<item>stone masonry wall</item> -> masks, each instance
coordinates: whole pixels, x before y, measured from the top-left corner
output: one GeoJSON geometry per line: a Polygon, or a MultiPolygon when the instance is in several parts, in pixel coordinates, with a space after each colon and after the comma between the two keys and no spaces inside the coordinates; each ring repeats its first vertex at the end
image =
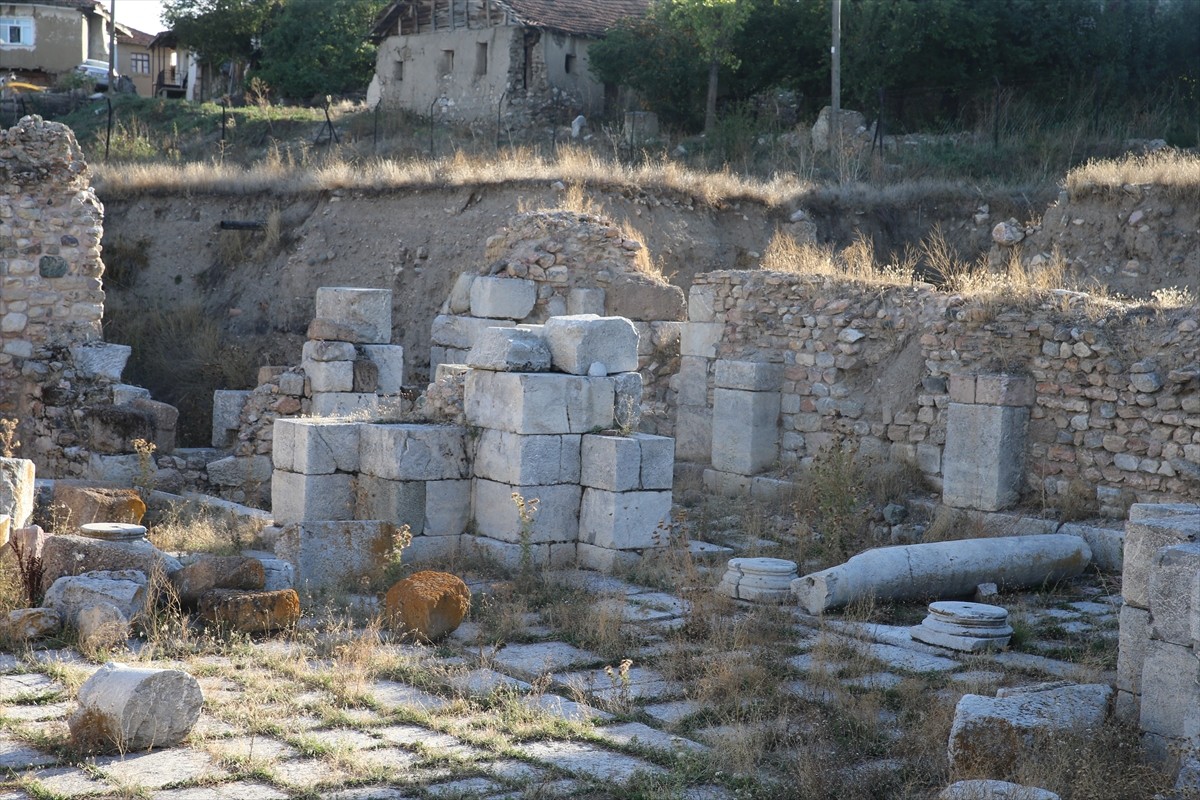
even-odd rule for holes
{"type": "Polygon", "coordinates": [[[1032,308],[985,303],[920,286],[868,286],[807,276],[755,271],[723,271],[698,275],[689,296],[689,321],[682,334],[680,372],[673,382],[678,396],[676,435],[679,458],[708,464],[712,445],[713,372],[717,359],[783,364],[779,424],[780,462],[807,463],[824,447],[848,443],[859,452],[916,462],[933,481],[940,484],[951,376],[1004,373],[1030,376],[1035,390],[1024,454],[1029,490],[1053,496],[1080,482],[1096,495],[1105,511],[1121,516],[1129,503],[1200,498],[1200,312],[1194,307],[1165,311],[1133,306],[1111,306],[1104,316],[1090,317],[1078,309],[1085,298],[1073,293],[1052,293],[1032,308]]]}

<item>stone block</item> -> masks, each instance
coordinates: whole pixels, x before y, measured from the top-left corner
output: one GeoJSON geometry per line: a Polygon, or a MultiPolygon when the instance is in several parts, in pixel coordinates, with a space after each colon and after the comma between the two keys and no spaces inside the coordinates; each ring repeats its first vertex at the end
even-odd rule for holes
{"type": "Polygon", "coordinates": [[[273,423],[273,464],[276,469],[305,474],[330,474],[336,472],[355,472],[359,471],[360,432],[365,426],[361,423],[332,421],[310,418],[289,419],[281,417],[273,423]]]}
{"type": "Polygon", "coordinates": [[[1024,452],[1029,410],[1023,407],[970,405],[950,402],[947,422],[946,441],[942,459],[943,483],[943,502],[950,506],[996,512],[1017,502],[1024,480],[1024,452]]]}
{"type": "Polygon", "coordinates": [[[1180,517],[1187,517],[1200,515],[1200,505],[1184,503],[1135,503],[1130,506],[1128,512],[1128,520],[1133,521],[1139,521],[1149,519],[1164,519],[1180,517]]]}
{"type": "Polygon", "coordinates": [[[423,424],[372,424],[362,426],[360,437],[360,468],[363,473],[391,480],[416,481],[463,479],[469,477],[469,470],[464,429],[458,426],[423,424]]]}
{"type": "Polygon", "coordinates": [[[373,393],[337,392],[325,392],[314,394],[311,400],[311,412],[313,417],[370,417],[378,414],[378,395],[373,393]]]}
{"type": "Polygon", "coordinates": [[[783,365],[763,362],[739,361],[720,359],[715,362],[714,385],[719,388],[754,391],[779,392],[783,377],[783,365]]]}
{"type": "Polygon", "coordinates": [[[958,781],[942,790],[937,796],[936,800],[1060,800],[1060,795],[1047,790],[1004,781],[994,780],[973,779],[958,781]]]}
{"type": "Polygon", "coordinates": [[[949,379],[949,393],[951,402],[967,404],[974,404],[976,395],[976,379],[974,375],[951,375],[949,379]]]}
{"type": "Polygon", "coordinates": [[[115,384],[112,388],[112,405],[119,405],[127,404],[138,399],[150,399],[151,396],[149,390],[144,388],[127,384],[115,384]]]}
{"type": "Polygon", "coordinates": [[[918,466],[923,473],[927,475],[938,475],[941,471],[942,448],[934,444],[921,443],[917,445],[917,462],[918,466]]]}
{"type": "Polygon", "coordinates": [[[317,340],[304,342],[302,349],[302,362],[329,362],[354,361],[357,356],[355,344],[348,342],[317,340]]]}
{"type": "Polygon", "coordinates": [[[525,435],[484,428],[477,441],[473,464],[474,476],[490,480],[515,485],[546,485],[566,483],[578,483],[580,479],[580,435],[525,435]]]}
{"type": "Polygon", "coordinates": [[[1142,673],[1150,631],[1150,617],[1148,611],[1128,605],[1122,605],[1119,617],[1119,642],[1116,687],[1139,697],[1142,690],[1142,673]]]}
{"type": "Polygon", "coordinates": [[[465,362],[470,350],[462,350],[434,345],[430,349],[430,371],[436,371],[445,366],[453,366],[466,368],[465,362]]]}
{"type": "Polygon", "coordinates": [[[540,333],[521,327],[513,328],[490,327],[483,330],[468,353],[466,363],[473,368],[496,371],[513,372],[548,372],[551,367],[551,353],[547,343],[540,333]]]}
{"type": "Polygon", "coordinates": [[[342,287],[322,287],[317,289],[315,304],[315,317],[332,321],[353,331],[355,336],[351,341],[358,343],[385,344],[390,342],[392,337],[392,294],[391,290],[342,287]]]}
{"type": "Polygon", "coordinates": [[[639,372],[624,372],[611,376],[614,389],[614,423],[617,428],[628,430],[636,430],[641,421],[643,409],[642,405],[644,380],[639,372]]]}
{"type": "Polygon", "coordinates": [[[30,641],[51,636],[59,632],[62,626],[62,616],[53,609],[42,607],[14,609],[4,616],[0,616],[0,634],[17,644],[23,644],[30,641]]]}
{"type": "Polygon", "coordinates": [[[514,543],[501,541],[484,536],[468,536],[463,537],[460,547],[460,551],[472,552],[476,555],[491,559],[512,571],[520,568],[524,558],[528,557],[530,563],[536,567],[549,567],[552,547],[565,547],[565,544],[553,545],[546,543],[537,543],[526,546],[514,543]]]}
{"type": "Polygon", "coordinates": [[[131,346],[94,341],[71,346],[70,354],[77,375],[116,382],[120,381],[123,370],[132,352],[131,346]]]}
{"type": "Polygon", "coordinates": [[[35,497],[35,467],[32,460],[15,458],[0,458],[0,515],[11,516],[13,529],[26,526],[33,512],[35,497]]]}
{"type": "Polygon", "coordinates": [[[724,324],[717,322],[687,322],[682,326],[680,344],[680,355],[715,359],[717,355],[717,348],[724,331],[724,324]]]}
{"type": "Polygon", "coordinates": [[[1099,684],[1079,685],[1046,684],[1027,688],[1009,695],[995,698],[969,694],[963,696],[956,707],[948,748],[951,772],[982,774],[1007,774],[1023,755],[1036,751],[1052,738],[1065,732],[1084,732],[1097,729],[1104,723],[1112,691],[1111,687],[1099,684]]]}
{"type": "Polygon", "coordinates": [[[427,502],[425,481],[403,481],[386,479],[363,473],[357,477],[354,500],[354,513],[349,518],[387,521],[398,527],[407,524],[413,536],[423,534],[427,502]]]}
{"type": "Polygon", "coordinates": [[[686,305],[683,290],[679,287],[666,283],[661,284],[655,283],[639,275],[615,273],[606,291],[606,313],[611,316],[619,316],[638,321],[680,320],[684,317],[686,305]]]}
{"type": "Polygon", "coordinates": [[[354,361],[304,361],[301,365],[308,380],[310,388],[313,393],[339,392],[349,393],[354,391],[354,361]]]}
{"type": "Polygon", "coordinates": [[[245,633],[265,633],[293,626],[299,621],[301,609],[297,592],[291,588],[270,591],[243,591],[224,589],[214,589],[204,594],[199,601],[199,616],[206,623],[227,630],[245,633]]]}
{"type": "Polygon", "coordinates": [[[376,393],[384,395],[400,394],[404,384],[405,374],[404,348],[399,345],[381,344],[367,344],[361,346],[363,357],[375,365],[377,369],[377,382],[376,393]]]}
{"type": "Polygon", "coordinates": [[[679,405],[700,406],[708,406],[708,366],[713,362],[709,359],[692,356],[685,356],[680,359],[679,370],[671,382],[678,395],[678,401],[679,405]]]}
{"type": "MultiPolygon", "coordinates": [[[[471,316],[451,315],[440,315],[434,318],[431,328],[431,339],[433,344],[456,350],[469,350],[484,330],[490,327],[515,327],[516,323],[512,320],[491,319],[471,316]]],[[[442,362],[446,363],[462,363],[460,362],[442,362]]]]}
{"type": "Polygon", "coordinates": [[[271,479],[272,465],[270,456],[262,455],[253,456],[232,456],[209,462],[206,466],[207,477],[210,483],[215,485],[244,488],[248,490],[263,486],[271,479]]]}
{"type": "Polygon", "coordinates": [[[469,312],[470,306],[470,289],[472,284],[477,276],[473,274],[464,272],[458,275],[447,299],[442,308],[442,313],[457,314],[465,314],[469,312]]]}
{"type": "Polygon", "coordinates": [[[77,575],[92,569],[113,572],[132,570],[148,575],[158,570],[168,574],[180,568],[179,561],[161,552],[147,541],[123,542],[112,542],[71,535],[50,535],[43,542],[41,555],[43,568],[42,589],[46,590],[60,577],[77,575]]]}
{"type": "Polygon", "coordinates": [[[537,499],[538,505],[530,529],[530,541],[539,544],[554,542],[572,542],[578,540],[581,487],[573,484],[545,485],[515,485],[477,478],[472,486],[472,507],[476,530],[480,535],[500,541],[517,544],[521,542],[522,523],[512,495],[517,492],[527,502],[537,499]]]}
{"type": "Polygon", "coordinates": [[[472,316],[493,319],[522,320],[532,311],[537,298],[537,285],[534,281],[514,278],[486,277],[477,277],[472,283],[470,289],[470,307],[472,316]]]}
{"type": "Polygon", "coordinates": [[[143,612],[145,606],[147,581],[146,574],[136,570],[120,570],[116,571],[90,571],[79,575],[58,577],[46,591],[42,605],[57,611],[66,625],[75,627],[77,615],[88,606],[109,602],[128,620],[132,620],[143,612]]]}
{"type": "Polygon", "coordinates": [[[712,285],[693,284],[689,290],[688,297],[687,316],[688,322],[708,323],[713,321],[714,317],[715,289],[712,285]]]}
{"type": "Polygon", "coordinates": [[[444,572],[420,571],[394,584],[385,595],[385,615],[390,625],[402,632],[416,637],[421,641],[430,642],[440,640],[458,628],[471,606],[471,592],[459,577],[444,572]]]}
{"type": "Polygon", "coordinates": [[[1146,646],[1146,657],[1143,663],[1139,725],[1142,731],[1165,737],[1179,739],[1193,739],[1200,734],[1200,661],[1189,647],[1149,639],[1146,646]]]}
{"type": "Polygon", "coordinates": [[[283,525],[306,521],[353,519],[355,506],[354,476],[343,473],[307,475],[280,470],[274,470],[271,481],[272,512],[276,524],[283,525]]]}
{"type": "Polygon", "coordinates": [[[778,422],[781,398],[778,392],[755,392],[718,388],[714,392],[711,464],[718,470],[751,476],[768,468],[779,459],[779,441],[778,422]]]}
{"type": "Polygon", "coordinates": [[[1123,556],[1122,595],[1126,603],[1142,608],[1149,608],[1149,576],[1152,563],[1157,551],[1164,547],[1200,540],[1200,515],[1131,520],[1125,526],[1125,546],[1123,556]]]}
{"type": "Polygon", "coordinates": [[[188,673],[178,670],[130,667],[110,661],[94,673],[82,684],[77,693],[78,707],[68,721],[74,746],[85,752],[105,751],[109,750],[124,753],[146,751],[153,747],[169,748],[181,743],[199,719],[204,699],[199,683],[188,673]]]}
{"type": "Polygon", "coordinates": [[[146,510],[146,504],[135,490],[131,489],[97,486],[84,481],[66,480],[54,480],[52,505],[60,514],[64,508],[66,517],[74,527],[97,522],[110,522],[139,524],[146,510]]]}
{"type": "Polygon", "coordinates": [[[237,441],[237,434],[240,427],[240,416],[243,409],[252,392],[248,390],[215,390],[213,398],[213,415],[211,443],[213,447],[222,448],[232,447],[237,441]]]}
{"type": "Polygon", "coordinates": [[[304,395],[304,385],[305,381],[302,373],[295,369],[291,369],[279,375],[278,379],[278,383],[280,394],[293,397],[300,397],[304,395]]]}
{"type": "Polygon", "coordinates": [[[240,556],[216,556],[204,554],[170,576],[170,581],[176,592],[181,603],[189,607],[199,602],[202,595],[214,589],[227,589],[247,591],[261,590],[265,587],[266,575],[262,562],[257,559],[240,556]]]}
{"type": "Polygon", "coordinates": [[[1191,646],[1193,642],[1193,623],[1200,609],[1196,604],[1197,580],[1200,576],[1200,543],[1192,542],[1165,547],[1157,551],[1151,566],[1148,583],[1148,595],[1152,638],[1184,646],[1191,646]]]}
{"type": "Polygon", "coordinates": [[[377,393],[379,378],[379,369],[375,363],[364,357],[352,362],[352,391],[363,393],[377,393]]]}
{"type": "Polygon", "coordinates": [[[552,355],[553,367],[572,375],[587,375],[594,364],[603,364],[606,374],[634,371],[638,368],[638,334],[633,324],[625,317],[602,317],[594,315],[554,316],[545,322],[543,333],[552,355]]]}
{"type": "Polygon", "coordinates": [[[582,442],[580,483],[585,486],[615,492],[648,489],[662,490],[671,488],[674,462],[674,442],[671,438],[641,434],[632,434],[628,436],[592,434],[584,436],[582,442]]]}
{"type": "Polygon", "coordinates": [[[639,433],[635,433],[630,436],[639,442],[641,450],[641,488],[647,490],[667,490],[672,489],[675,458],[675,440],[669,437],[639,433]]]}
{"type": "Polygon", "coordinates": [[[155,445],[157,454],[162,455],[174,453],[179,410],[172,405],[147,398],[139,398],[130,402],[127,407],[133,409],[142,414],[150,421],[152,432],[149,440],[155,445]]]}
{"type": "Polygon", "coordinates": [[[568,291],[567,300],[567,314],[572,315],[586,314],[603,315],[605,311],[606,294],[603,288],[574,287],[568,291]]]}
{"type": "Polygon", "coordinates": [[[1087,542],[1092,552],[1092,563],[1100,570],[1111,573],[1122,573],[1125,534],[1123,530],[1078,523],[1066,523],[1059,527],[1058,532],[1080,536],[1087,542]]]}
{"type": "Polygon", "coordinates": [[[1005,406],[1028,407],[1034,404],[1034,382],[1030,377],[1006,374],[988,374],[975,376],[975,403],[1005,406]]]}
{"type": "Polygon", "coordinates": [[[288,371],[290,367],[275,365],[259,366],[256,374],[255,385],[259,386],[277,381],[279,377],[288,371]]]}
{"type": "Polygon", "coordinates": [[[712,410],[705,406],[681,406],[676,408],[675,437],[677,458],[683,461],[710,463],[712,444],[712,410]]]}
{"type": "Polygon", "coordinates": [[[557,434],[580,433],[611,427],[613,423],[615,395],[612,379],[552,374],[504,373],[473,370],[467,374],[464,397],[464,408],[467,422],[472,425],[525,434],[557,434]]]}
{"type": "Polygon", "coordinates": [[[579,541],[601,547],[624,550],[666,547],[669,532],[671,493],[648,491],[612,492],[589,488],[584,490],[579,519],[579,541]]]}
{"type": "Polygon", "coordinates": [[[433,562],[444,563],[456,557],[459,552],[464,536],[449,535],[445,536],[435,536],[422,535],[413,537],[411,543],[403,552],[403,559],[405,564],[421,564],[433,562]]]}
{"type": "Polygon", "coordinates": [[[580,542],[576,546],[576,558],[579,568],[609,573],[619,569],[629,569],[635,565],[641,560],[641,556],[637,551],[629,550],[618,550],[580,542]]]}
{"type": "Polygon", "coordinates": [[[443,481],[429,481],[425,483],[425,515],[422,533],[427,537],[459,536],[466,530],[471,518],[471,480],[445,480],[443,481]]]}
{"type": "Polygon", "coordinates": [[[276,555],[290,562],[295,569],[298,587],[308,591],[329,590],[356,587],[364,577],[370,579],[380,575],[392,551],[395,526],[389,522],[374,520],[351,520],[347,521],[326,521],[291,524],[284,527],[276,544],[276,555]]]}
{"type": "Polygon", "coordinates": [[[746,476],[714,469],[705,469],[702,477],[704,488],[709,492],[715,495],[725,497],[744,497],[753,494],[753,478],[746,476]]]}

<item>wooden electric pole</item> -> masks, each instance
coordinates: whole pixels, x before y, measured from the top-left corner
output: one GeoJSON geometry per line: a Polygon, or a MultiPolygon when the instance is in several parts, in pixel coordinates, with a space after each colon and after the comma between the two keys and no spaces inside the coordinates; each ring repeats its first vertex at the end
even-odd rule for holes
{"type": "Polygon", "coordinates": [[[831,154],[835,154],[840,146],[841,138],[840,93],[841,84],[840,67],[841,52],[840,43],[841,13],[841,0],[833,0],[832,13],[831,79],[832,109],[832,118],[830,122],[830,129],[829,146],[831,154]]]}
{"type": "Polygon", "coordinates": [[[115,16],[116,0],[111,0],[110,8],[109,33],[109,54],[108,73],[107,94],[112,95],[116,89],[115,85],[116,37],[116,25],[115,16]]]}

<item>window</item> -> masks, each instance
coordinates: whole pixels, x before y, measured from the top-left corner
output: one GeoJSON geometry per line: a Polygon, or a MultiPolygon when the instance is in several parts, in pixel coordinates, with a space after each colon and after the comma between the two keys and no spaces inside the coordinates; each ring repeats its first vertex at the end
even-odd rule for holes
{"type": "Polygon", "coordinates": [[[576,56],[572,54],[566,54],[565,56],[564,69],[566,74],[572,74],[574,70],[576,56]]]}
{"type": "Polygon", "coordinates": [[[130,58],[131,64],[131,72],[135,74],[150,75],[150,57],[148,53],[133,53],[130,58]]]}
{"type": "Polygon", "coordinates": [[[488,48],[488,43],[477,43],[476,52],[475,76],[483,76],[487,74],[488,48]]]}
{"type": "Polygon", "coordinates": [[[438,74],[445,75],[452,73],[454,68],[454,50],[442,50],[441,62],[438,74]]]}
{"type": "Polygon", "coordinates": [[[405,63],[403,60],[399,60],[394,63],[394,79],[397,81],[404,81],[404,69],[405,63]]]}
{"type": "Polygon", "coordinates": [[[32,18],[2,17],[0,21],[0,45],[32,46],[34,42],[34,30],[32,18]]]}

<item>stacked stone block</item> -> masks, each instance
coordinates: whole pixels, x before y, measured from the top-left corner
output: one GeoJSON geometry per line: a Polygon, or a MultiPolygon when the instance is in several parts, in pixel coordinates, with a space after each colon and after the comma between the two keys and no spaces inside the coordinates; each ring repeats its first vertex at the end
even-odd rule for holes
{"type": "Polygon", "coordinates": [[[388,290],[335,287],[321,287],[316,293],[316,316],[309,328],[301,365],[305,373],[313,416],[347,416],[359,413],[374,414],[377,410],[382,376],[390,388],[398,387],[403,381],[403,348],[390,344],[392,327],[392,293],[388,290]]]}
{"type": "Polygon", "coordinates": [[[1015,504],[1025,483],[1024,460],[1026,431],[1033,398],[1033,386],[1030,378],[1005,374],[953,375],[949,380],[950,398],[946,426],[946,442],[942,459],[943,481],[943,502],[949,506],[986,511],[997,511],[1015,504]]]}
{"type": "Polygon", "coordinates": [[[705,487],[724,494],[737,494],[745,479],[773,467],[779,460],[779,419],[781,408],[780,388],[784,372],[782,364],[720,359],[714,365],[711,458],[712,469],[705,472],[705,487]]]}
{"type": "Polygon", "coordinates": [[[450,303],[454,301],[457,294],[466,296],[466,314],[444,313],[435,318],[431,329],[432,343],[430,361],[431,372],[442,363],[466,363],[466,356],[484,331],[493,327],[513,327],[532,312],[537,298],[537,286],[533,281],[516,278],[478,277],[465,275],[460,277],[452,294],[450,303]]]}
{"type": "Polygon", "coordinates": [[[1180,758],[1200,754],[1200,668],[1196,647],[1200,639],[1200,505],[1176,504],[1136,504],[1131,507],[1126,530],[1118,663],[1116,712],[1125,719],[1137,722],[1143,733],[1144,748],[1151,759],[1176,767],[1180,758]]]}
{"type": "Polygon", "coordinates": [[[619,435],[589,434],[582,437],[580,482],[583,488],[579,521],[578,559],[583,566],[598,569],[609,569],[622,553],[663,547],[668,544],[674,458],[674,441],[670,438],[645,434],[619,435]]]}

